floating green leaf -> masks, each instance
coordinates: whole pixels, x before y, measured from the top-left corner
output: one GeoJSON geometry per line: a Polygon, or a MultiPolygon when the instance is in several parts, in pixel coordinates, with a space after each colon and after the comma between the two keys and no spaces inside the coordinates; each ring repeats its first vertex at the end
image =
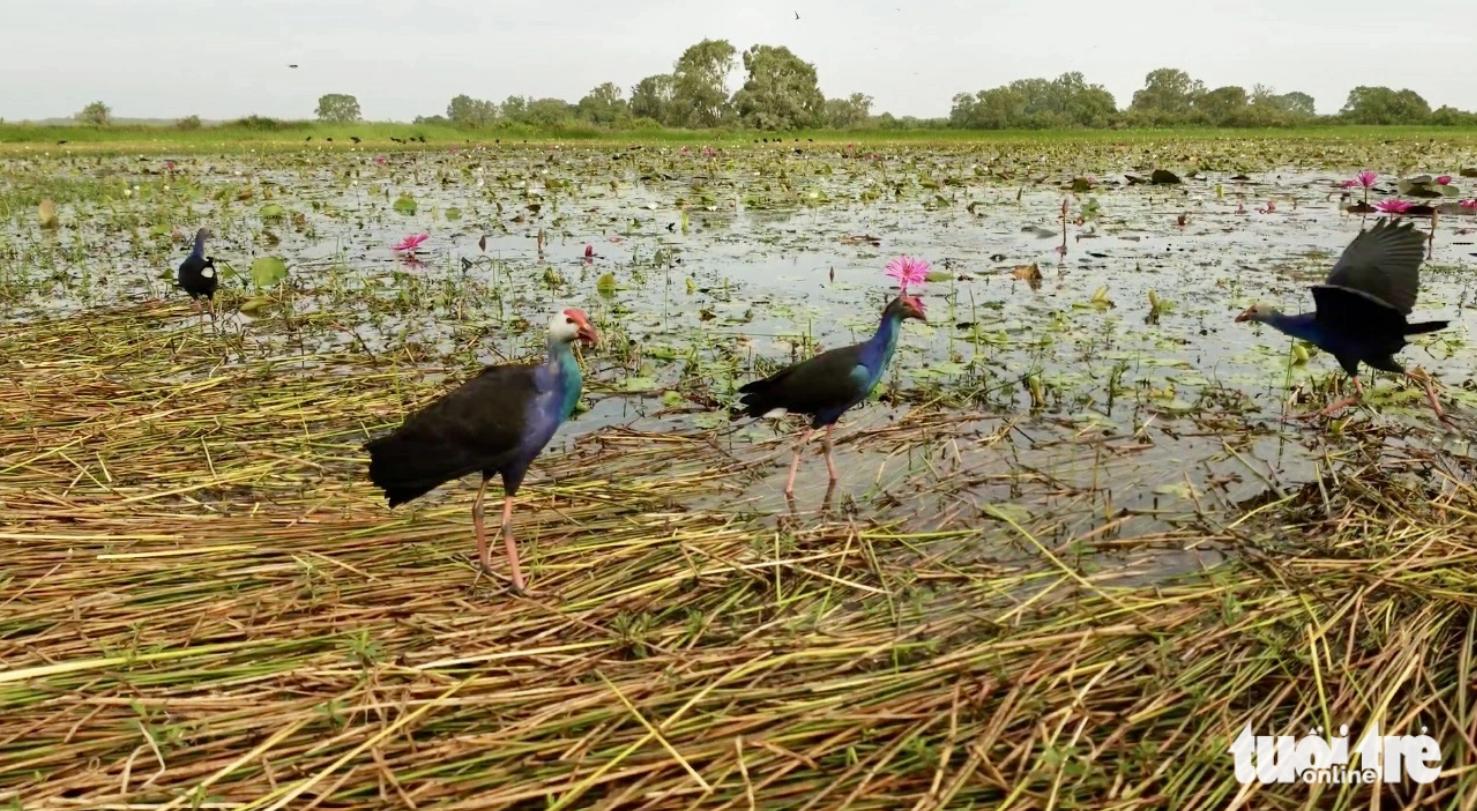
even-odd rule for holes
{"type": "Polygon", "coordinates": [[[608,272],[597,278],[597,290],[601,295],[608,296],[614,295],[617,291],[617,284],[613,273],[608,272]]]}
{"type": "Polygon", "coordinates": [[[259,289],[270,289],[288,276],[288,269],[284,261],[280,257],[267,256],[255,259],[251,264],[249,273],[254,286],[259,289]]]}
{"type": "Polygon", "coordinates": [[[445,214],[447,221],[459,221],[462,217],[462,210],[458,207],[451,207],[446,210],[445,214]]]}
{"type": "Polygon", "coordinates": [[[392,206],[395,211],[403,214],[412,215],[416,213],[418,209],[418,204],[414,199],[408,195],[402,195],[393,202],[392,206]]]}
{"type": "Polygon", "coordinates": [[[279,219],[285,216],[285,210],[281,205],[274,203],[268,203],[259,210],[260,217],[265,220],[270,220],[279,219]]]}

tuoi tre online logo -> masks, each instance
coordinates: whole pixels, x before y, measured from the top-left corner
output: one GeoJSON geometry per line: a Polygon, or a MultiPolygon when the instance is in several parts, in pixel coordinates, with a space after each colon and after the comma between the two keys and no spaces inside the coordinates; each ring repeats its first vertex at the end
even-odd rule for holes
{"type": "Polygon", "coordinates": [[[1321,726],[1305,737],[1254,735],[1248,722],[1227,751],[1234,756],[1236,780],[1244,785],[1258,779],[1262,784],[1295,782],[1345,784],[1395,783],[1407,778],[1422,784],[1432,783],[1440,773],[1441,754],[1438,744],[1423,726],[1418,736],[1380,736],[1377,723],[1371,726],[1353,749],[1359,756],[1359,768],[1350,768],[1348,725],[1340,726],[1339,737],[1323,739],[1321,726]]]}

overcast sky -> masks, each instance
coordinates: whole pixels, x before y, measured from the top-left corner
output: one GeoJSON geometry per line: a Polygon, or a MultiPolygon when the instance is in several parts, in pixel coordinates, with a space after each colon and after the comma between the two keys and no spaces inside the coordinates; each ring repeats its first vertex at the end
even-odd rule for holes
{"type": "Polygon", "coordinates": [[[334,91],[354,94],[369,120],[399,120],[443,112],[449,99],[459,93],[500,101],[512,94],[575,100],[604,80],[628,88],[644,76],[668,71],[683,48],[704,38],[728,38],[740,51],[756,43],[784,45],[817,66],[822,90],[831,97],[862,91],[875,97],[874,111],[916,116],[946,116],[953,94],[1076,69],[1107,87],[1124,107],[1150,69],[1180,67],[1210,86],[1261,83],[1314,95],[1320,113],[1337,111],[1351,87],[1362,84],[1413,88],[1431,103],[1477,111],[1477,1],[1437,0],[1403,3],[1354,0],[1042,0],[1003,2],[954,0],[443,0],[13,0],[0,15],[8,35],[0,52],[0,116],[11,121],[71,115],[93,100],[104,100],[118,117],[232,118],[251,113],[288,118],[310,118],[319,95],[334,91]]]}

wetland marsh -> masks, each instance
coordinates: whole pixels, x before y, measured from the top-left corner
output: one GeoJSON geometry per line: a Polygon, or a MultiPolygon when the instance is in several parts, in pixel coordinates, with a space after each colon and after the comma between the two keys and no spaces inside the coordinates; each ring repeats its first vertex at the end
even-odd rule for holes
{"type": "Polygon", "coordinates": [[[1238,786],[1225,750],[1241,728],[1333,727],[1388,709],[1382,727],[1426,724],[1442,734],[1445,774],[1435,785],[1381,788],[1400,807],[1455,808],[1475,791],[1471,660],[1477,589],[1470,434],[1477,422],[1471,331],[1477,216],[1451,199],[1440,203],[1416,314],[1452,323],[1411,343],[1401,361],[1435,374],[1455,429],[1433,422],[1418,386],[1371,375],[1366,404],[1330,421],[1285,425],[1279,416],[1325,405],[1345,385],[1335,360],[1232,318],[1255,300],[1298,312],[1368,216],[1345,212],[1361,195],[1340,185],[1363,168],[1381,173],[1373,197],[1396,197],[1399,177],[1450,174],[1462,200],[1477,197],[1477,140],[1161,138],[934,143],[499,144],[127,153],[11,145],[0,156],[0,617],[0,799],[25,808],[566,808],[1188,808],[1350,806],[1369,800],[1361,787],[1238,786]],[[530,472],[516,521],[536,594],[511,598],[469,567],[471,480],[390,513],[365,479],[364,442],[484,364],[539,355],[548,311],[582,306],[605,338],[587,352],[583,404],[530,472]],[[808,456],[792,513],[780,493],[795,423],[729,419],[737,386],[786,363],[869,335],[891,291],[882,267],[900,253],[930,260],[927,324],[908,322],[880,391],[837,425],[841,484],[827,495],[822,464],[808,456]],[[198,319],[172,278],[200,225],[224,271],[215,318],[198,319]],[[391,247],[418,232],[430,235],[412,254],[391,247]]]}

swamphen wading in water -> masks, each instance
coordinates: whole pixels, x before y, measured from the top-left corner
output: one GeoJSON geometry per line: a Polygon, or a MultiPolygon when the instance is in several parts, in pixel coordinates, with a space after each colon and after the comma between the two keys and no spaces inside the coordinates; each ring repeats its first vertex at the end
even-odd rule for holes
{"type": "Polygon", "coordinates": [[[208,302],[212,301],[219,282],[212,257],[205,256],[205,240],[210,234],[207,228],[200,228],[197,232],[191,253],[180,265],[177,272],[177,283],[191,298],[198,312],[201,306],[199,299],[203,296],[208,302]]]}
{"type": "Polygon", "coordinates": [[[582,309],[569,308],[550,318],[548,359],[542,363],[486,366],[478,375],[411,416],[394,432],[365,445],[371,456],[369,472],[372,482],[383,490],[391,508],[425,494],[445,482],[479,471],[483,477],[472,508],[479,563],[490,575],[492,566],[484,525],[483,501],[489,479],[500,473],[505,495],[501,524],[515,592],[523,592],[524,582],[511,525],[512,503],[527,470],[564,421],[570,416],[582,392],[582,376],[571,346],[576,339],[592,345],[599,338],[582,309]]]}
{"type": "MultiPolygon", "coordinates": [[[[1406,320],[1416,302],[1419,285],[1419,268],[1424,254],[1426,237],[1414,229],[1414,224],[1396,225],[1382,218],[1371,228],[1358,234],[1345,250],[1324,283],[1312,287],[1316,312],[1287,315],[1266,304],[1255,304],[1234,319],[1264,323],[1292,337],[1308,341],[1334,356],[1352,380],[1357,394],[1296,418],[1326,416],[1361,399],[1363,392],[1358,370],[1361,361],[1375,369],[1414,378],[1393,358],[1406,344],[1406,336],[1438,331],[1449,325],[1446,320],[1410,323],[1406,320]]],[[[1447,421],[1428,379],[1421,381],[1438,420],[1447,421]]]]}
{"type": "Polygon", "coordinates": [[[925,279],[929,266],[927,262],[904,256],[888,264],[888,273],[900,281],[900,293],[886,306],[876,333],[867,341],[826,351],[810,359],[788,367],[767,378],[746,384],[739,389],[744,414],[757,418],[777,409],[811,416],[811,424],[796,446],[784,491],[786,497],[793,496],[794,484],[803,451],[817,429],[825,427],[824,449],[831,485],[836,483],[838,475],[832,456],[832,433],[835,423],[843,413],[865,400],[882,376],[894,352],[903,319],[913,318],[926,322],[925,309],[921,300],[907,293],[907,285],[920,283],[925,279]]]}

